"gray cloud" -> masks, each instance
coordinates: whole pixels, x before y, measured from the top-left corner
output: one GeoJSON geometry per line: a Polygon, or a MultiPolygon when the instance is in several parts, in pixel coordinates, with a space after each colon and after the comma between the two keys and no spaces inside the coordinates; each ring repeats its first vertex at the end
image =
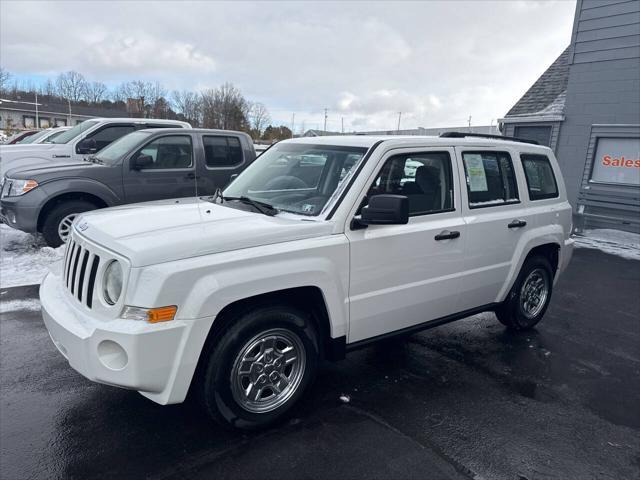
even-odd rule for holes
{"type": "Polygon", "coordinates": [[[487,124],[504,113],[569,43],[575,1],[392,2],[257,2],[218,3],[214,2],[91,2],[3,2],[0,24],[0,59],[2,66],[19,75],[51,75],[74,68],[91,79],[114,83],[135,78],[161,81],[167,88],[208,88],[229,80],[241,88],[247,97],[267,104],[275,121],[290,123],[292,112],[296,112],[296,129],[322,127],[325,107],[329,109],[328,128],[339,129],[343,117],[346,128],[395,128],[398,110],[403,112],[403,127],[463,125],[470,114],[475,124],[487,124]]]}

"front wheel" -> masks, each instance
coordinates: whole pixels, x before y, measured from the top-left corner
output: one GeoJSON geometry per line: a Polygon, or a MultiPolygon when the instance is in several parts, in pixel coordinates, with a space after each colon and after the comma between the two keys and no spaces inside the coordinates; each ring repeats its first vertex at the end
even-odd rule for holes
{"type": "Polygon", "coordinates": [[[512,288],[503,304],[496,311],[496,315],[499,321],[510,329],[520,331],[533,328],[543,318],[551,298],[553,282],[553,270],[547,258],[540,256],[532,256],[526,260],[512,288]]]}
{"type": "Polygon", "coordinates": [[[42,226],[42,233],[47,245],[54,248],[59,246],[66,242],[70,235],[73,222],[79,214],[99,208],[94,204],[84,200],[70,200],[57,204],[47,215],[42,226]]]}
{"type": "Polygon", "coordinates": [[[212,418],[221,423],[244,429],[264,428],[282,419],[313,381],[318,361],[318,345],[316,333],[309,316],[298,310],[287,306],[258,308],[250,312],[232,319],[204,353],[203,373],[197,386],[201,403],[212,418]]]}

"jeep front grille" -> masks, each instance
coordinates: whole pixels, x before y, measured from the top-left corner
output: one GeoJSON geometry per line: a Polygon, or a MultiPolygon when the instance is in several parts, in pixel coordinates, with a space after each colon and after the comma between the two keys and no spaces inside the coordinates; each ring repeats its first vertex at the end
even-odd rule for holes
{"type": "Polygon", "coordinates": [[[93,296],[97,273],[100,262],[100,256],[92,252],[86,245],[82,245],[71,237],[68,242],[64,259],[63,270],[63,281],[66,287],[75,298],[89,308],[92,308],[93,296]]]}

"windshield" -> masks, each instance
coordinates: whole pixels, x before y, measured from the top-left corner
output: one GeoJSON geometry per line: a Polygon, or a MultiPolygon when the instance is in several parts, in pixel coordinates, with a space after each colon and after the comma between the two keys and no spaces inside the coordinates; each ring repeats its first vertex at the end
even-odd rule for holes
{"type": "Polygon", "coordinates": [[[291,142],[277,144],[259,156],[222,194],[226,197],[247,197],[253,200],[267,203],[279,210],[310,216],[318,216],[330,198],[338,189],[355,166],[365,154],[367,148],[304,144],[291,142]]]}
{"type": "Polygon", "coordinates": [[[30,135],[17,142],[19,144],[30,144],[44,137],[49,134],[49,130],[43,130],[35,134],[31,135],[30,135]]]}
{"type": "Polygon", "coordinates": [[[96,158],[105,164],[113,165],[117,162],[139,144],[151,135],[151,133],[142,131],[137,131],[126,135],[114,141],[94,156],[96,158]]]}
{"type": "Polygon", "coordinates": [[[83,132],[100,122],[97,120],[88,120],[81,123],[59,135],[51,141],[51,143],[60,144],[65,144],[72,140],[83,132]]]}
{"type": "Polygon", "coordinates": [[[43,141],[46,143],[52,143],[53,139],[59,136],[63,133],[69,129],[62,129],[52,132],[51,134],[48,138],[43,141]]]}

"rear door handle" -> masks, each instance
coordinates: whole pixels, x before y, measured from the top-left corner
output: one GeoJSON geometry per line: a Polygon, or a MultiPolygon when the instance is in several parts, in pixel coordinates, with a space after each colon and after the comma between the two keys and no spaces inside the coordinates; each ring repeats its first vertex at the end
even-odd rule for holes
{"type": "Polygon", "coordinates": [[[436,241],[438,241],[450,239],[454,239],[460,237],[460,232],[458,231],[449,231],[445,230],[440,233],[434,237],[436,241]]]}
{"type": "Polygon", "coordinates": [[[520,219],[516,220],[513,220],[512,222],[508,224],[508,228],[518,228],[525,227],[527,224],[527,222],[523,220],[518,220],[520,219]]]}
{"type": "Polygon", "coordinates": [[[185,175],[185,178],[190,179],[195,179],[195,174],[193,173],[189,173],[185,175]]]}

